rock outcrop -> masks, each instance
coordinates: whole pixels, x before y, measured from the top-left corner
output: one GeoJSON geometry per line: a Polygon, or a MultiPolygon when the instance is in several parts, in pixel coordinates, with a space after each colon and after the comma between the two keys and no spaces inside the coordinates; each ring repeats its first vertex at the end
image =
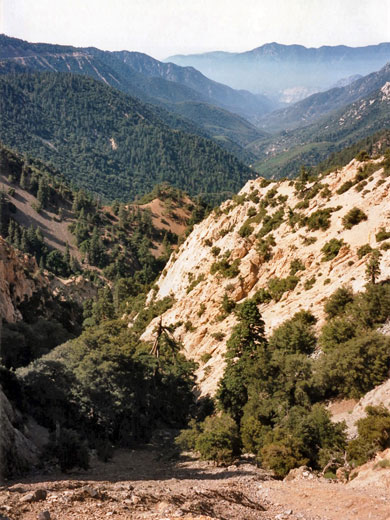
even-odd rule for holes
{"type": "MultiPolygon", "coordinates": [[[[249,181],[234,200],[226,201],[206,219],[196,226],[188,238],[172,256],[157,283],[157,290],[150,293],[149,300],[173,296],[175,303],[162,317],[164,325],[174,325],[176,339],[182,342],[185,354],[201,364],[197,374],[202,394],[213,393],[223,372],[226,342],[236,321],[233,313],[225,314],[220,305],[225,294],[234,302],[239,303],[267,286],[271,278],[285,278],[289,276],[292,261],[299,260],[305,267],[295,274],[300,278],[294,289],[284,292],[279,299],[262,303],[260,307],[268,333],[299,310],[308,309],[318,318],[317,327],[321,326],[324,320],[323,303],[340,285],[349,284],[354,291],[362,290],[366,282],[366,257],[359,257],[357,252],[360,247],[367,244],[377,249],[384,243],[376,241],[376,235],[381,228],[390,229],[390,179],[382,174],[381,158],[364,164],[354,160],[345,167],[321,178],[319,183],[307,184],[303,192],[297,193],[294,181],[281,181],[269,184],[261,178],[249,181]],[[266,212],[274,220],[282,223],[269,224],[274,240],[271,259],[267,261],[264,254],[259,249],[258,234],[265,222],[255,218],[261,211],[261,201],[267,202],[266,212]],[[349,229],[345,228],[342,220],[345,214],[354,207],[361,209],[367,218],[349,229]],[[321,249],[332,239],[342,240],[338,254],[331,261],[324,261],[321,249]],[[327,210],[329,215],[329,227],[307,226],[307,219],[320,210],[327,210]],[[356,188],[352,186],[347,191],[339,190],[348,180],[356,183],[356,175],[369,166],[371,174],[356,188]],[[226,261],[225,266],[236,266],[226,275],[213,263],[226,261]],[[247,232],[241,228],[251,215],[247,225],[247,232]],[[304,203],[302,195],[309,194],[304,203]]],[[[390,250],[384,248],[380,264],[380,280],[390,277],[390,250]]],[[[143,335],[143,340],[152,341],[158,318],[151,323],[143,335]]]]}
{"type": "Polygon", "coordinates": [[[0,431],[0,481],[23,472],[31,467],[38,462],[38,449],[18,428],[18,420],[17,415],[10,402],[5,395],[0,386],[0,422],[1,426],[0,431]]]}
{"type": "Polygon", "coordinates": [[[8,322],[14,322],[22,318],[18,308],[19,304],[25,300],[29,299],[37,289],[45,283],[42,275],[40,275],[35,259],[25,254],[20,253],[6,243],[4,239],[0,237],[0,316],[8,322]]]}

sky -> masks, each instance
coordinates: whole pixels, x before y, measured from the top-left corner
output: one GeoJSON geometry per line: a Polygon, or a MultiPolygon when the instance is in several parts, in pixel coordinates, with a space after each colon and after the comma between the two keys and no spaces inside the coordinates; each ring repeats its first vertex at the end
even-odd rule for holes
{"type": "Polygon", "coordinates": [[[337,45],[364,46],[390,40],[390,0],[0,0],[0,33],[34,42],[69,44],[76,46],[93,46],[106,50],[128,50],[144,52],[160,60],[174,54],[188,54],[218,50],[242,52],[273,41],[284,44],[298,43],[310,47],[318,47],[322,45],[337,45]]]}

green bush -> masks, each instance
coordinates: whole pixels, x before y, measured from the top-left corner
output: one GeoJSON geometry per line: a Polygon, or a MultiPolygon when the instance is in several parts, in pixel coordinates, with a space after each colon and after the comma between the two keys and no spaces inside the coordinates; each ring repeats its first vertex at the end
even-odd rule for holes
{"type": "Polygon", "coordinates": [[[275,329],[269,340],[269,348],[275,350],[277,349],[289,353],[300,353],[311,354],[314,350],[316,343],[316,337],[314,333],[313,328],[316,322],[316,318],[308,311],[299,311],[291,318],[275,329]]]}
{"type": "Polygon", "coordinates": [[[335,210],[332,208],[322,209],[318,210],[310,215],[306,220],[306,225],[309,230],[325,230],[329,228],[330,224],[330,219],[331,213],[335,210]]]}
{"type": "Polygon", "coordinates": [[[241,227],[238,232],[241,237],[246,237],[250,236],[253,232],[253,226],[250,225],[250,220],[247,220],[241,227]]]}
{"type": "Polygon", "coordinates": [[[235,309],[236,305],[235,301],[230,298],[229,297],[227,293],[225,293],[222,300],[221,305],[223,311],[227,314],[229,314],[235,309]]]}
{"type": "Polygon", "coordinates": [[[321,249],[321,253],[322,251],[323,255],[322,261],[329,261],[335,258],[338,254],[342,246],[346,244],[344,242],[342,239],[338,239],[332,238],[331,240],[324,244],[324,245],[321,249]]]}
{"type": "Polygon", "coordinates": [[[271,296],[274,301],[279,301],[285,292],[292,290],[295,288],[299,281],[299,278],[295,276],[289,276],[283,279],[277,278],[273,278],[269,280],[268,285],[268,289],[271,296]]]}
{"type": "Polygon", "coordinates": [[[373,249],[372,248],[369,244],[364,244],[358,248],[357,253],[359,259],[363,258],[363,257],[372,252],[373,249]]]}
{"type": "Polygon", "coordinates": [[[226,258],[223,258],[220,262],[215,262],[211,265],[210,272],[212,274],[221,273],[223,277],[230,278],[234,278],[239,275],[239,268],[240,260],[238,259],[234,260],[231,264],[226,258]]]}
{"type": "Polygon", "coordinates": [[[257,305],[263,304],[268,302],[272,300],[272,296],[265,288],[261,288],[254,294],[253,299],[257,305]]]}
{"type": "Polygon", "coordinates": [[[226,413],[219,416],[207,417],[202,426],[202,431],[197,437],[195,444],[195,449],[199,452],[202,459],[214,461],[218,464],[231,464],[239,454],[240,450],[240,441],[238,429],[236,424],[226,413]]]}
{"type": "Polygon", "coordinates": [[[354,398],[358,398],[387,379],[390,366],[390,339],[374,331],[364,334],[339,344],[337,348],[333,348],[323,354],[318,363],[317,374],[319,386],[324,389],[328,395],[339,395],[354,398]]]}
{"type": "Polygon", "coordinates": [[[337,348],[341,344],[355,337],[357,332],[356,324],[350,319],[343,317],[334,317],[323,326],[321,330],[321,334],[319,338],[319,343],[324,352],[337,348]]]}
{"type": "Polygon", "coordinates": [[[377,243],[378,242],[383,241],[389,239],[390,237],[390,231],[386,231],[385,228],[381,227],[379,232],[375,235],[377,243]]]}
{"type": "Polygon", "coordinates": [[[354,181],[350,180],[342,184],[340,188],[338,189],[336,193],[338,194],[342,194],[346,192],[354,185],[354,181]]]}
{"type": "Polygon", "coordinates": [[[266,445],[260,450],[259,457],[264,467],[273,471],[277,477],[283,478],[288,474],[290,470],[296,467],[308,464],[308,459],[302,455],[302,445],[297,439],[290,435],[286,435],[282,434],[280,439],[266,445]]]}
{"type": "Polygon", "coordinates": [[[367,215],[360,209],[354,206],[351,210],[346,213],[342,219],[342,222],[345,229],[349,229],[363,221],[367,220],[367,215]]]}
{"type": "Polygon", "coordinates": [[[333,293],[327,300],[324,307],[328,319],[337,316],[341,315],[345,310],[347,304],[353,302],[354,296],[351,288],[346,286],[342,286],[333,293]]]}
{"type": "Polygon", "coordinates": [[[369,406],[365,409],[367,416],[357,421],[358,437],[350,442],[347,449],[348,459],[355,465],[359,465],[363,464],[371,458],[378,452],[390,447],[390,411],[382,405],[380,406],[369,406]]]}
{"type": "Polygon", "coordinates": [[[303,271],[305,270],[305,266],[300,259],[295,259],[290,262],[290,275],[294,275],[299,271],[303,271]]]}
{"type": "Polygon", "coordinates": [[[259,254],[259,255],[263,262],[265,262],[269,261],[272,257],[272,247],[276,245],[276,243],[273,235],[269,234],[267,237],[263,238],[259,238],[256,245],[256,249],[259,254]]]}
{"type": "Polygon", "coordinates": [[[316,277],[314,276],[309,279],[305,280],[304,284],[303,285],[304,290],[309,290],[314,286],[316,279],[316,277]]]}
{"type": "Polygon", "coordinates": [[[362,162],[370,159],[369,155],[366,150],[362,150],[356,155],[355,159],[360,162],[362,162]]]}

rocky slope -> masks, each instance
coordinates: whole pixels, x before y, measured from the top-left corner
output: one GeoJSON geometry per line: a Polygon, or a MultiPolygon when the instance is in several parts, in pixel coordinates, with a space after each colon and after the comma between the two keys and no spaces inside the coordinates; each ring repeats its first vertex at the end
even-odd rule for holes
{"type": "MultiPolygon", "coordinates": [[[[202,394],[213,393],[223,372],[225,346],[235,322],[234,314],[224,313],[221,304],[224,295],[238,303],[267,287],[270,279],[285,279],[290,275],[291,261],[300,260],[305,267],[294,275],[298,277],[294,289],[286,291],[271,301],[259,304],[268,332],[303,308],[309,310],[318,318],[318,328],[324,321],[323,304],[326,298],[343,284],[351,285],[354,291],[362,290],[366,282],[366,256],[359,259],[357,251],[362,245],[369,244],[374,248],[380,247],[383,242],[377,242],[376,235],[381,228],[390,229],[389,195],[390,181],[383,173],[381,158],[364,164],[354,160],[344,168],[333,172],[314,183],[309,184],[298,194],[293,181],[281,181],[269,184],[261,178],[248,182],[235,199],[224,203],[205,220],[197,226],[178,251],[174,253],[157,283],[157,289],[149,295],[149,299],[171,296],[175,299],[173,306],[162,315],[163,325],[174,325],[176,339],[182,342],[185,354],[200,363],[197,376],[202,394]],[[345,214],[354,207],[362,209],[368,218],[349,229],[345,229],[342,220],[345,214]],[[321,248],[332,239],[343,240],[337,256],[325,262],[321,248]],[[272,258],[267,262],[264,252],[259,252],[259,240],[255,237],[262,229],[263,241],[270,237],[267,228],[273,235],[272,258]],[[325,230],[313,224],[320,215],[324,216],[328,211],[329,227],[325,230]],[[346,181],[356,182],[357,173],[364,179],[343,193],[336,193],[346,181]],[[257,217],[264,205],[272,220],[267,224],[257,217]],[[253,217],[246,223],[247,231],[243,226],[249,216],[253,217]]],[[[390,250],[382,250],[380,281],[390,277],[390,250]]],[[[157,319],[149,325],[142,339],[152,341],[157,319]]]]}
{"type": "Polygon", "coordinates": [[[44,285],[44,278],[39,274],[37,265],[35,260],[29,256],[18,252],[8,244],[4,239],[0,237],[0,317],[8,322],[14,322],[22,318],[18,308],[18,304],[25,300],[30,298],[38,289],[44,285]]]}

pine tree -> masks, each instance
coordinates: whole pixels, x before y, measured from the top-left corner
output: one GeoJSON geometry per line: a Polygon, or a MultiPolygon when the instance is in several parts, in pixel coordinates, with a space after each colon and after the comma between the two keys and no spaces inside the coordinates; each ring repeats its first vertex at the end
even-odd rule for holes
{"type": "Polygon", "coordinates": [[[49,187],[47,182],[45,178],[41,177],[39,181],[38,187],[37,198],[42,207],[45,208],[47,207],[49,200],[49,187]]]}
{"type": "Polygon", "coordinates": [[[22,189],[27,190],[29,189],[30,185],[28,173],[26,166],[23,166],[22,170],[19,184],[22,189]]]}
{"type": "Polygon", "coordinates": [[[227,343],[227,350],[225,355],[226,363],[226,368],[218,388],[217,397],[224,411],[228,412],[239,425],[243,412],[243,407],[247,403],[249,395],[249,385],[257,378],[256,372],[261,379],[261,371],[268,363],[268,351],[264,328],[264,323],[256,304],[253,300],[247,300],[239,308],[237,315],[239,322],[234,328],[231,336],[227,343]]]}
{"type": "Polygon", "coordinates": [[[366,265],[366,279],[373,284],[375,284],[377,279],[380,274],[380,259],[382,255],[380,251],[376,249],[374,249],[371,254],[366,265]]]}

